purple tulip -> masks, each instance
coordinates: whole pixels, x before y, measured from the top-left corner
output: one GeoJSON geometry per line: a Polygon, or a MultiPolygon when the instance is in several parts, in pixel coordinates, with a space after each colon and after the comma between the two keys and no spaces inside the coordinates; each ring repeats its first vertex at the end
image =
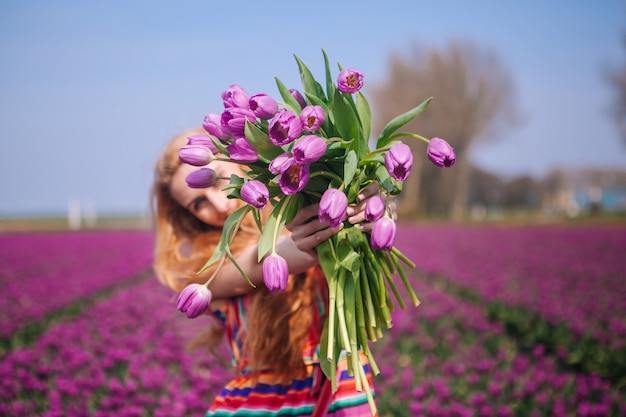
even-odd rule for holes
{"type": "Polygon", "coordinates": [[[288,265],[285,259],[276,253],[271,253],[263,262],[262,267],[262,271],[264,282],[269,291],[272,293],[279,291],[285,291],[287,286],[289,270],[288,269],[288,265]]]}
{"type": "Polygon", "coordinates": [[[323,108],[320,106],[307,106],[302,109],[299,117],[301,122],[303,126],[303,130],[311,132],[317,130],[324,123],[325,119],[325,114],[323,108]]]}
{"type": "Polygon", "coordinates": [[[310,164],[320,159],[326,153],[326,141],[322,138],[316,135],[307,135],[301,137],[294,146],[292,150],[294,160],[298,163],[303,164],[310,164]]]}
{"type": "Polygon", "coordinates": [[[396,234],[396,224],[390,217],[384,216],[374,223],[371,233],[370,241],[372,249],[379,250],[390,251],[394,246],[396,234]]]}
{"type": "Polygon", "coordinates": [[[196,166],[202,166],[206,165],[211,162],[214,158],[213,153],[208,146],[203,145],[199,144],[189,145],[189,144],[181,147],[179,151],[179,158],[181,162],[191,165],[196,166]]]}
{"type": "Polygon", "coordinates": [[[195,318],[205,313],[211,301],[212,295],[211,291],[204,285],[193,283],[185,287],[178,297],[177,302],[177,309],[186,314],[188,318],[195,318]]]}
{"type": "Polygon", "coordinates": [[[233,138],[239,138],[244,137],[244,132],[246,120],[248,120],[252,123],[256,123],[256,116],[251,110],[242,108],[233,107],[225,109],[221,116],[221,120],[222,130],[232,132],[233,138]]]}
{"type": "Polygon", "coordinates": [[[265,208],[269,200],[269,192],[265,184],[257,180],[252,180],[243,184],[240,193],[243,200],[257,209],[261,209],[265,208]]]}
{"type": "Polygon", "coordinates": [[[255,149],[249,144],[245,138],[236,138],[231,144],[227,146],[227,151],[229,152],[231,160],[244,163],[249,163],[256,162],[259,157],[255,149]]]}
{"type": "Polygon", "coordinates": [[[224,131],[222,128],[221,119],[221,114],[211,113],[204,118],[203,124],[203,128],[210,134],[218,139],[222,141],[230,139],[230,135],[228,131],[224,131]]]}
{"type": "Polygon", "coordinates": [[[213,186],[217,181],[217,176],[214,170],[206,167],[193,171],[187,175],[185,180],[189,187],[194,188],[207,188],[213,186]]]}
{"type": "Polygon", "coordinates": [[[282,146],[290,143],[298,137],[299,137],[302,131],[302,124],[298,116],[293,112],[288,110],[284,110],[274,117],[269,124],[268,130],[270,140],[277,146],[282,146]]]}
{"type": "Polygon", "coordinates": [[[384,160],[387,170],[392,177],[398,181],[404,181],[409,177],[413,162],[413,156],[410,147],[402,143],[398,143],[393,145],[386,154],[384,160]]]}
{"type": "Polygon", "coordinates": [[[385,199],[379,195],[378,196],[374,196],[368,199],[366,205],[364,214],[365,218],[368,222],[374,222],[381,218],[385,211],[386,207],[385,199]]]}
{"type": "Polygon", "coordinates": [[[270,119],[275,115],[278,110],[278,105],[276,101],[271,97],[266,94],[260,93],[252,96],[249,101],[249,107],[252,112],[258,117],[265,120],[270,119]]]}
{"type": "Polygon", "coordinates": [[[268,168],[269,171],[274,174],[281,174],[292,165],[294,164],[294,160],[293,156],[291,152],[285,152],[272,160],[269,165],[268,168]]]}
{"type": "Polygon", "coordinates": [[[346,93],[355,93],[359,91],[363,86],[363,74],[359,71],[355,69],[344,69],[339,73],[337,81],[337,87],[339,91],[346,93]]]}
{"type": "Polygon", "coordinates": [[[333,228],[340,225],[345,217],[348,204],[347,196],[342,192],[334,188],[330,188],[324,192],[320,200],[318,215],[320,221],[328,223],[333,228]]]}
{"type": "Polygon", "coordinates": [[[214,154],[219,152],[218,148],[215,145],[208,135],[200,134],[198,135],[192,135],[187,137],[188,140],[187,145],[202,145],[208,147],[210,151],[214,154]]]}
{"type": "Polygon", "coordinates": [[[248,109],[249,103],[250,98],[246,91],[241,87],[237,85],[231,85],[227,90],[223,92],[221,96],[223,100],[224,108],[237,108],[248,109]]]}
{"type": "Polygon", "coordinates": [[[283,193],[287,195],[290,195],[300,191],[305,187],[309,180],[310,176],[309,165],[296,164],[294,160],[293,163],[282,172],[279,178],[279,185],[283,193]]]}
{"type": "Polygon", "coordinates": [[[305,100],[301,93],[296,89],[289,89],[289,91],[293,97],[294,97],[301,107],[302,108],[306,107],[306,105],[307,105],[305,100]]]}
{"type": "Polygon", "coordinates": [[[440,167],[451,167],[455,162],[456,158],[454,148],[450,145],[444,140],[440,138],[432,138],[428,144],[427,151],[427,155],[430,160],[436,165],[440,167]]]}

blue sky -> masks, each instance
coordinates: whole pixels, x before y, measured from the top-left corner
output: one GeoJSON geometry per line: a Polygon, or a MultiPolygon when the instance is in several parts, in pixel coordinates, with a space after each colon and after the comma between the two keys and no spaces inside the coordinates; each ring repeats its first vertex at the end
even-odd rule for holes
{"type": "Polygon", "coordinates": [[[250,93],[265,92],[278,97],[274,76],[292,88],[300,85],[293,53],[299,56],[321,79],[323,47],[332,61],[365,72],[365,85],[384,80],[389,53],[406,51],[413,43],[444,48],[451,39],[467,40],[496,52],[511,75],[517,91],[517,102],[526,120],[524,124],[502,132],[499,141],[473,149],[472,161],[487,170],[505,176],[527,174],[541,176],[554,167],[626,167],[626,152],[608,115],[614,92],[602,77],[603,70],[626,63],[620,37],[626,32],[626,2],[613,0],[597,2],[577,0],[531,1],[421,1],[417,0],[374,2],[350,1],[283,2],[279,7],[268,2],[156,1],[0,1],[0,216],[58,215],[66,212],[69,201],[77,201],[101,214],[148,213],[148,194],[154,163],[165,143],[180,130],[199,124],[207,113],[222,111],[220,95],[230,84],[238,83],[250,93]]]}

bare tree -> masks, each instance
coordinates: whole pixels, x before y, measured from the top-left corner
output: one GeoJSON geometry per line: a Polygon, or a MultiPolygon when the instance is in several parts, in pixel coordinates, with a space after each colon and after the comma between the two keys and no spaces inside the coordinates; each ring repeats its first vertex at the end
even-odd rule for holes
{"type": "MultiPolygon", "coordinates": [[[[606,76],[608,80],[615,88],[616,96],[612,110],[612,115],[622,140],[623,145],[626,146],[626,64],[622,64],[618,69],[608,70],[606,76]]],[[[626,49],[626,35],[622,39],[623,48],[626,49]]]]}
{"type": "Polygon", "coordinates": [[[375,110],[373,124],[375,132],[380,129],[395,115],[416,106],[428,97],[433,97],[431,104],[407,126],[403,130],[416,132],[426,137],[440,137],[448,141],[456,150],[457,164],[451,170],[442,170],[423,162],[426,148],[423,143],[414,143],[410,140],[406,140],[416,156],[413,171],[404,187],[398,209],[400,214],[415,213],[416,209],[433,214],[432,210],[445,210],[452,219],[460,219],[466,212],[470,172],[468,157],[471,145],[479,140],[495,139],[499,128],[516,120],[512,83],[509,75],[494,52],[479,48],[469,42],[451,41],[446,49],[428,49],[413,45],[405,56],[395,52],[390,55],[389,62],[388,78],[372,89],[372,106],[375,110]]]}

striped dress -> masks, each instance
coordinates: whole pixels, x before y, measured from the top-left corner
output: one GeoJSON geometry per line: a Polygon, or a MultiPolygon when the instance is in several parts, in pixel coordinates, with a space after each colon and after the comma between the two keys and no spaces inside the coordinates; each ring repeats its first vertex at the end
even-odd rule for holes
{"type": "MultiPolygon", "coordinates": [[[[246,359],[242,349],[245,324],[245,315],[251,301],[251,296],[245,295],[230,299],[224,308],[213,313],[225,326],[227,340],[231,347],[232,358],[235,369],[239,370],[239,375],[227,384],[216,397],[206,413],[206,417],[246,416],[251,417],[295,416],[362,417],[373,417],[364,391],[356,391],[354,380],[348,373],[347,361],[345,355],[340,358],[337,370],[337,391],[333,394],[330,390],[330,384],[320,369],[319,360],[319,346],[322,324],[321,319],[324,315],[324,303],[320,300],[318,314],[303,351],[303,359],[308,373],[304,379],[297,379],[286,385],[278,383],[271,371],[261,373],[254,381],[246,371],[246,359]]],[[[360,355],[371,390],[374,392],[371,371],[365,355],[360,355]]]]}

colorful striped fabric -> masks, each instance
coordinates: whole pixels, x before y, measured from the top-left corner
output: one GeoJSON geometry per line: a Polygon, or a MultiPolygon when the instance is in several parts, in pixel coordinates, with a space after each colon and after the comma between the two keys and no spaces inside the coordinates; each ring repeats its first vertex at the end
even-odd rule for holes
{"type": "MultiPolygon", "coordinates": [[[[307,378],[295,380],[286,385],[278,384],[271,371],[264,372],[254,381],[246,372],[246,359],[242,349],[243,343],[242,325],[251,297],[247,295],[231,299],[225,308],[215,315],[225,323],[227,338],[230,343],[233,363],[240,375],[228,383],[216,397],[206,413],[206,417],[221,417],[238,416],[261,417],[286,416],[312,416],[319,399],[324,398],[323,393],[330,394],[330,386],[320,368],[318,359],[320,331],[312,331],[303,351],[303,359],[307,369],[307,378]]],[[[326,413],[314,414],[318,416],[339,417],[368,417],[372,416],[365,392],[356,390],[354,379],[348,372],[347,358],[342,354],[337,370],[337,391],[326,401],[319,401],[327,407],[326,413]]],[[[374,393],[371,371],[365,356],[361,353],[361,362],[365,364],[364,368],[370,387],[374,393]]],[[[315,327],[320,330],[322,323],[317,322],[315,327]]],[[[323,301],[319,306],[323,310],[323,301]]]]}

